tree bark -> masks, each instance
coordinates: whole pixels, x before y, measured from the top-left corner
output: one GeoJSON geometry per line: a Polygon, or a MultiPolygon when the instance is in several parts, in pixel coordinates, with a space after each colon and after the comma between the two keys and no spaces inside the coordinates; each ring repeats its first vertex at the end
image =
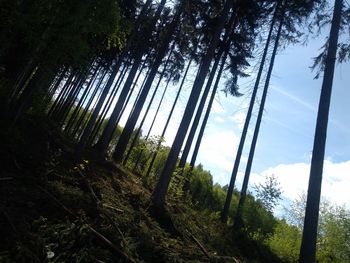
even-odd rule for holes
{"type": "Polygon", "coordinates": [[[251,170],[257,141],[265,105],[268,90],[273,68],[276,55],[278,49],[281,32],[283,25],[285,12],[285,1],[280,14],[280,22],[277,33],[271,58],[265,82],[262,96],[261,100],[257,119],[249,154],[246,168],[242,188],[240,193],[240,197],[234,222],[234,228],[239,228],[242,223],[242,218],[243,206],[245,201],[251,170]]]}
{"type": "Polygon", "coordinates": [[[237,150],[236,157],[228,189],[223,210],[221,214],[221,221],[226,224],[228,215],[235,183],[242,154],[245,141],[248,130],[249,125],[254,105],[262,74],[267,54],[271,39],[273,30],[275,24],[277,11],[278,11],[279,3],[275,7],[275,13],[273,16],[271,23],[270,28],[264,49],[256,80],[254,86],[248,110],[243,129],[239,145],[237,150]]]}
{"type": "Polygon", "coordinates": [[[88,143],[89,145],[93,145],[96,138],[100,129],[103,124],[104,120],[106,117],[116,95],[118,91],[127,72],[128,66],[124,65],[123,69],[121,70],[113,89],[112,90],[110,95],[104,104],[104,106],[101,113],[100,113],[93,129],[90,137],[88,143]]]}
{"type": "Polygon", "coordinates": [[[172,174],[175,168],[178,157],[195,109],[204,82],[206,77],[218,43],[220,35],[223,29],[233,2],[229,0],[224,3],[225,4],[217,23],[213,35],[210,45],[203,60],[198,74],[194,82],[190,96],[182,119],[164,167],[161,175],[153,193],[152,194],[152,201],[155,209],[161,209],[164,207],[165,199],[172,174]]]}
{"type": "Polygon", "coordinates": [[[54,116],[58,106],[61,100],[65,95],[65,94],[69,88],[72,82],[73,78],[75,74],[71,71],[61,90],[60,90],[58,95],[54,102],[50,108],[47,114],[49,116],[54,116]]]}
{"type": "MultiPolygon", "coordinates": [[[[237,19],[237,13],[236,15],[232,15],[228,24],[223,41],[223,43],[220,48],[217,54],[214,64],[212,68],[201,99],[197,109],[196,114],[194,119],[183,151],[181,157],[178,167],[182,169],[185,167],[186,161],[191,148],[200,119],[202,115],[205,104],[216,73],[223,53],[229,50],[224,50],[229,48],[231,40],[231,35],[236,25],[237,19]]],[[[227,54],[225,58],[226,61],[227,54]]],[[[224,65],[224,60],[223,63],[224,65]]]]}
{"type": "Polygon", "coordinates": [[[70,130],[75,121],[79,115],[79,114],[81,111],[83,104],[88,96],[91,90],[92,86],[92,84],[99,69],[99,66],[96,65],[96,67],[93,72],[83,93],[69,120],[68,120],[67,124],[65,128],[65,132],[69,133],[70,130]]]}
{"type": "MultiPolygon", "coordinates": [[[[169,54],[167,61],[164,66],[163,70],[160,76],[157,84],[152,96],[150,100],[147,108],[139,126],[135,135],[130,146],[126,156],[123,161],[123,165],[125,165],[138,139],[142,129],[144,123],[147,117],[148,113],[150,109],[155,96],[163,78],[166,70],[167,68],[168,63],[170,60],[172,53],[173,50],[171,50],[171,51],[169,54]]],[[[161,102],[163,98],[168,86],[169,82],[168,80],[166,87],[164,89],[161,100],[161,102]]],[[[159,106],[156,113],[156,116],[159,109],[159,106]]],[[[146,139],[147,141],[148,136],[148,134],[146,139]]],[[[172,48],[173,49],[174,48],[174,44],[172,48]]],[[[153,124],[153,122],[151,126],[152,128],[153,124]]]]}
{"type": "MultiPolygon", "coordinates": [[[[122,62],[123,57],[119,58],[116,64],[113,68],[111,75],[99,99],[86,127],[85,128],[83,133],[76,148],[75,155],[75,159],[78,161],[81,157],[82,152],[83,152],[90,137],[97,117],[100,112],[103,105],[111,87],[113,83],[118,72],[120,66],[122,62]]],[[[141,21],[141,16],[145,15],[145,13],[152,1],[148,0],[145,4],[143,8],[139,17],[138,22],[141,21]]],[[[161,12],[157,10],[157,14],[161,12]]],[[[157,22],[158,18],[154,20],[157,22]]],[[[142,57],[142,53],[140,58],[141,59],[142,57]]],[[[163,0],[163,1],[165,5],[165,1],[163,0]]],[[[130,75],[132,72],[131,70],[130,75]]]]}
{"type": "Polygon", "coordinates": [[[341,0],[335,0],[334,11],[329,38],[329,42],[326,60],[318,111],[311,165],[305,214],[305,215],[302,239],[299,261],[301,263],[307,263],[316,262],[316,249],[317,233],[319,209],[321,190],[323,168],[329,113],[335,65],[336,56],[342,11],[343,1],[341,0]]]}
{"type": "Polygon", "coordinates": [[[105,154],[107,150],[110,141],[117,126],[116,122],[120,115],[124,104],[131,87],[136,74],[140,65],[143,56],[147,47],[146,45],[148,40],[151,36],[152,30],[158,20],[166,2],[165,0],[162,0],[158,7],[155,15],[147,31],[143,33],[145,35],[143,43],[140,43],[134,60],[133,65],[130,71],[127,79],[120,94],[117,102],[107,124],[97,144],[96,143],[96,148],[101,154],[105,154]]]}
{"type": "MultiPolygon", "coordinates": [[[[162,60],[167,52],[169,47],[169,44],[175,32],[182,13],[183,7],[181,3],[174,16],[173,20],[167,29],[164,37],[164,41],[159,49],[157,56],[153,64],[149,75],[135,106],[135,108],[132,112],[125,126],[117,144],[115,151],[113,155],[113,159],[118,163],[122,162],[122,159],[127,147],[129,141],[134,129],[141,111],[153,82],[154,79],[162,62],[162,60]]],[[[165,69],[170,59],[170,55],[164,67],[165,69]]],[[[150,103],[151,104],[154,97],[156,91],[155,91],[150,103]]],[[[149,111],[150,104],[148,108],[149,111]]]]}
{"type": "MultiPolygon", "coordinates": [[[[165,95],[168,88],[170,81],[170,77],[165,87],[162,95],[160,100],[156,111],[149,129],[145,138],[145,142],[147,142],[152,130],[156,120],[161,106],[165,95]]],[[[135,170],[138,165],[139,162],[142,156],[143,151],[142,149],[138,156],[134,164],[134,169],[132,170],[135,170]]],[[[126,161],[128,156],[125,157],[126,161]]]]}
{"type": "Polygon", "coordinates": [[[193,152],[190,163],[190,168],[189,173],[185,181],[183,188],[184,192],[188,191],[189,189],[190,177],[192,173],[199,150],[206,126],[211,110],[212,106],[217,90],[223,70],[224,70],[225,62],[227,58],[228,54],[226,51],[221,61],[221,63],[214,85],[208,104],[207,108],[198,136],[193,152]]]}
{"type": "MultiPolygon", "coordinates": [[[[162,133],[160,137],[162,139],[164,136],[167,130],[169,124],[176,105],[181,92],[185,82],[189,70],[192,62],[192,58],[191,58],[188,64],[183,77],[176,96],[171,109],[164,127],[162,133]]],[[[149,176],[156,158],[157,154],[162,142],[162,140],[160,140],[154,153],[153,153],[151,161],[147,169],[146,175],[147,177],[149,176]]],[[[197,47],[196,45],[195,50],[197,47]]]]}

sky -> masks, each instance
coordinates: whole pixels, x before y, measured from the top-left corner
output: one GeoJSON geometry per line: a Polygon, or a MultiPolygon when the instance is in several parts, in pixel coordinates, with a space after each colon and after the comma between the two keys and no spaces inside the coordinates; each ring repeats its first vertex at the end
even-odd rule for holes
{"type": "MultiPolygon", "coordinates": [[[[322,76],[318,79],[313,79],[316,73],[311,71],[312,60],[318,53],[324,41],[324,36],[316,39],[311,39],[307,46],[299,45],[293,45],[279,51],[276,59],[267,99],[253,164],[249,188],[264,181],[266,177],[273,174],[278,180],[281,186],[284,205],[302,195],[307,189],[318,105],[322,81],[322,76]]],[[[350,196],[348,192],[350,186],[350,63],[343,63],[336,66],[334,79],[324,167],[322,194],[325,198],[337,205],[344,205],[350,208],[350,196]]],[[[221,92],[218,93],[209,119],[196,164],[201,163],[205,169],[211,172],[214,181],[224,186],[229,182],[242,129],[249,102],[254,78],[240,80],[240,91],[245,95],[239,98],[227,97],[221,92]]],[[[183,113],[197,68],[192,68],[190,77],[186,81],[185,88],[176,107],[171,124],[165,136],[165,143],[170,146],[174,138],[183,113]]],[[[152,135],[160,135],[174,99],[177,87],[173,86],[167,93],[164,100],[155,126],[152,131],[152,135]]],[[[243,153],[236,184],[236,188],[240,190],[258,109],[259,99],[255,105],[254,112],[243,153]]],[[[159,96],[155,101],[149,116],[154,116],[159,96]]],[[[152,117],[148,117],[143,128],[145,132],[150,125],[152,117]]],[[[121,124],[125,123],[128,114],[124,114],[121,124]]],[[[130,111],[132,103],[130,103],[126,112],[130,111]]]]}
{"type": "MultiPolygon", "coordinates": [[[[314,80],[315,73],[309,68],[321,45],[323,39],[312,40],[307,46],[291,46],[281,51],[277,56],[269,91],[253,163],[250,186],[263,182],[268,175],[275,175],[280,183],[285,200],[294,200],[307,190],[311,157],[322,78],[314,80]]],[[[348,192],[350,186],[350,63],[337,65],[335,72],[327,140],[322,191],[323,196],[338,205],[345,205],[350,208],[350,196],[348,192]]],[[[214,180],[222,185],[228,184],[249,101],[249,98],[227,98],[223,95],[219,95],[220,99],[217,103],[211,116],[198,160],[208,169],[212,172],[214,180]]],[[[253,131],[257,114],[255,114],[243,155],[243,161],[240,166],[236,186],[240,189],[253,131]]],[[[252,84],[247,85],[242,84],[248,96],[252,84]]],[[[255,108],[257,113],[258,104],[255,108]]]]}

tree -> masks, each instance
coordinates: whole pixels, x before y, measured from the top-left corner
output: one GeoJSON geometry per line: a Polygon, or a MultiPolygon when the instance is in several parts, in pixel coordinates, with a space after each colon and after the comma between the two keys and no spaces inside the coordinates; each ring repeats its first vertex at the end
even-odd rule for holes
{"type": "MultiPolygon", "coordinates": [[[[350,233],[350,211],[341,206],[335,205],[323,198],[321,198],[318,226],[317,245],[316,261],[321,263],[340,262],[349,262],[350,258],[350,247],[349,243],[350,233]]],[[[294,200],[285,208],[284,215],[284,219],[278,221],[273,234],[267,239],[267,243],[274,253],[287,262],[297,262],[298,260],[301,242],[305,208],[307,195],[304,193],[294,200]]]]}
{"type": "MultiPolygon", "coordinates": [[[[163,58],[166,54],[169,47],[169,43],[173,37],[175,32],[182,13],[183,7],[183,2],[178,7],[173,19],[166,31],[164,38],[164,42],[160,45],[154,62],[151,67],[151,71],[147,77],[147,79],[133,110],[124,128],[115,150],[113,154],[113,159],[118,163],[122,162],[123,156],[125,152],[133,130],[134,129],[141,111],[156,75],[161,64],[163,58]]],[[[156,91],[156,89],[152,98],[150,104],[152,103],[156,91]]],[[[168,63],[165,63],[164,70],[166,69],[168,63]]],[[[148,112],[150,105],[147,110],[148,112]]]]}
{"type": "Polygon", "coordinates": [[[257,200],[261,202],[266,209],[272,213],[279,200],[281,200],[281,197],[282,191],[279,183],[274,175],[270,175],[265,178],[265,182],[254,186],[254,188],[256,192],[256,196],[257,200]]]}
{"type": "Polygon", "coordinates": [[[316,258],[317,223],[318,221],[319,207],[321,191],[322,177],[325,149],[330,104],[332,91],[332,87],[339,34],[342,11],[343,1],[341,0],[335,0],[333,17],[330,31],[328,49],[325,64],[323,80],[319,104],[312,156],[309,181],[303,233],[302,242],[300,252],[299,262],[304,263],[315,262],[316,258]]]}
{"type": "MultiPolygon", "coordinates": [[[[10,27],[1,33],[1,37],[6,38],[6,44],[2,45],[0,53],[0,64],[5,68],[4,77],[8,82],[7,89],[12,88],[9,98],[11,114],[15,108],[16,112],[12,115],[19,116],[29,108],[36,107],[39,103],[33,103],[35,99],[42,102],[41,98],[47,95],[48,90],[57,73],[64,68],[69,68],[79,71],[85,72],[93,60],[107,50],[113,50],[116,54],[123,45],[128,29],[128,25],[122,14],[122,9],[119,5],[119,1],[104,0],[99,2],[93,1],[76,1],[72,2],[52,0],[41,1],[20,1],[10,6],[15,17],[5,23],[10,27]]],[[[7,13],[8,4],[2,3],[1,12],[7,13]]],[[[76,96],[76,92],[73,96],[69,96],[69,101],[76,96]]]]}
{"type": "MultiPolygon", "coordinates": [[[[192,60],[192,58],[191,58],[187,66],[178,90],[174,101],[172,105],[171,109],[161,134],[160,137],[160,138],[164,138],[164,136],[166,132],[171,119],[176,105],[177,103],[183,87],[189,70],[191,66],[192,60]]],[[[157,156],[158,149],[161,147],[162,140],[159,140],[157,147],[157,149],[153,152],[151,161],[147,169],[146,176],[150,176],[149,175],[152,169],[154,163],[157,156]]]]}
{"type": "MultiPolygon", "coordinates": [[[[141,64],[142,58],[148,48],[147,44],[155,28],[156,24],[160,17],[165,5],[166,1],[162,0],[158,6],[156,12],[152,18],[150,24],[145,28],[144,32],[137,34],[141,38],[137,43],[137,47],[136,52],[134,56],[133,64],[129,72],[129,74],[124,84],[116,104],[110,117],[109,121],[102,134],[96,146],[102,155],[106,152],[109,143],[112,137],[114,131],[117,125],[117,119],[120,117],[122,109],[124,105],[136,74],[141,64]]],[[[161,54],[158,56],[162,58],[161,54]]]]}
{"type": "Polygon", "coordinates": [[[223,210],[221,216],[221,221],[225,224],[227,221],[231,200],[237,175],[241,157],[243,150],[244,145],[246,136],[247,135],[250,121],[253,111],[253,109],[260,81],[262,75],[265,62],[273,31],[276,19],[276,15],[278,10],[279,5],[277,5],[275,9],[275,13],[271,21],[270,26],[269,32],[267,37],[265,46],[261,60],[257,76],[254,86],[249,106],[244,125],[239,145],[238,147],[234,165],[230,180],[227,194],[223,210]]]}
{"type": "Polygon", "coordinates": [[[218,43],[221,32],[224,27],[226,21],[232,6],[232,1],[226,1],[220,16],[219,16],[217,25],[215,27],[209,47],[202,61],[202,63],[196,78],[193,84],[192,90],[181,122],[170,151],[168,158],[166,162],[161,176],[152,195],[152,201],[155,208],[164,208],[165,199],[166,195],[173,171],[174,171],[178,157],[180,151],[193,115],[202,87],[206,77],[218,43]]]}

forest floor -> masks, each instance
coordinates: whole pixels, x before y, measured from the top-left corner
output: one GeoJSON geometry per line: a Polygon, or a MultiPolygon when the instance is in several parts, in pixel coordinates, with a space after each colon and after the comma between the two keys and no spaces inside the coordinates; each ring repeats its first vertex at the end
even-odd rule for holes
{"type": "Polygon", "coordinates": [[[72,160],[73,144],[67,140],[49,124],[39,125],[34,121],[27,119],[14,129],[2,129],[0,140],[0,168],[0,262],[156,262],[268,262],[263,260],[248,260],[246,255],[257,253],[248,251],[253,247],[247,247],[247,251],[241,248],[225,245],[225,242],[232,243],[232,237],[218,219],[218,214],[193,209],[186,198],[168,201],[167,209],[171,225],[162,225],[149,214],[151,186],[147,186],[141,178],[110,162],[95,161],[89,157],[77,166],[72,160]]]}

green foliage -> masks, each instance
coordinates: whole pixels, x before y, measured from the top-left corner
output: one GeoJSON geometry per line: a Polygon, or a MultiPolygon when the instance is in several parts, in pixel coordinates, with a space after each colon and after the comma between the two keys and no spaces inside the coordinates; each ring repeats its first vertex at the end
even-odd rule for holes
{"type": "Polygon", "coordinates": [[[350,211],[342,207],[334,206],[325,201],[319,225],[319,234],[317,246],[318,248],[317,259],[318,257],[319,262],[350,262],[350,246],[349,242],[350,238],[350,211]]]}
{"type": "Polygon", "coordinates": [[[272,213],[279,200],[281,200],[281,195],[282,193],[281,188],[279,183],[274,175],[273,175],[266,177],[265,182],[262,184],[255,185],[254,188],[256,192],[256,195],[257,201],[261,202],[262,204],[265,208],[266,209],[272,213]]]}
{"type": "MultiPolygon", "coordinates": [[[[328,200],[322,200],[320,207],[319,223],[318,228],[317,251],[317,261],[322,263],[335,262],[349,262],[350,258],[350,249],[349,245],[350,231],[350,212],[343,207],[332,205],[328,200]]],[[[302,234],[303,219],[305,206],[305,201],[306,199],[305,194],[293,201],[290,207],[286,212],[287,219],[279,221],[276,226],[274,233],[268,240],[267,243],[276,254],[287,262],[297,262],[298,260],[302,234]]]]}
{"type": "Polygon", "coordinates": [[[184,191],[183,190],[185,179],[184,172],[183,170],[178,168],[174,171],[173,176],[168,189],[169,195],[168,200],[176,201],[180,201],[184,195],[184,191]]]}
{"type": "Polygon", "coordinates": [[[283,220],[279,220],[276,225],[274,230],[274,234],[267,240],[267,243],[272,250],[277,255],[282,259],[287,262],[296,262],[298,261],[300,245],[301,245],[301,230],[295,226],[289,224],[283,220]]]}
{"type": "Polygon", "coordinates": [[[88,66],[92,59],[111,49],[117,54],[125,44],[125,40],[130,28],[130,22],[123,17],[119,1],[108,0],[98,1],[70,1],[54,0],[22,1],[2,0],[0,14],[0,40],[2,44],[0,51],[0,57],[1,77],[14,80],[27,65],[39,65],[47,71],[54,75],[63,65],[75,68],[83,68],[88,66]]]}
{"type": "Polygon", "coordinates": [[[253,196],[247,195],[246,201],[244,206],[243,213],[244,230],[248,235],[250,237],[255,240],[259,241],[263,241],[272,234],[276,223],[276,220],[271,212],[266,209],[261,203],[256,201],[253,196]]]}

